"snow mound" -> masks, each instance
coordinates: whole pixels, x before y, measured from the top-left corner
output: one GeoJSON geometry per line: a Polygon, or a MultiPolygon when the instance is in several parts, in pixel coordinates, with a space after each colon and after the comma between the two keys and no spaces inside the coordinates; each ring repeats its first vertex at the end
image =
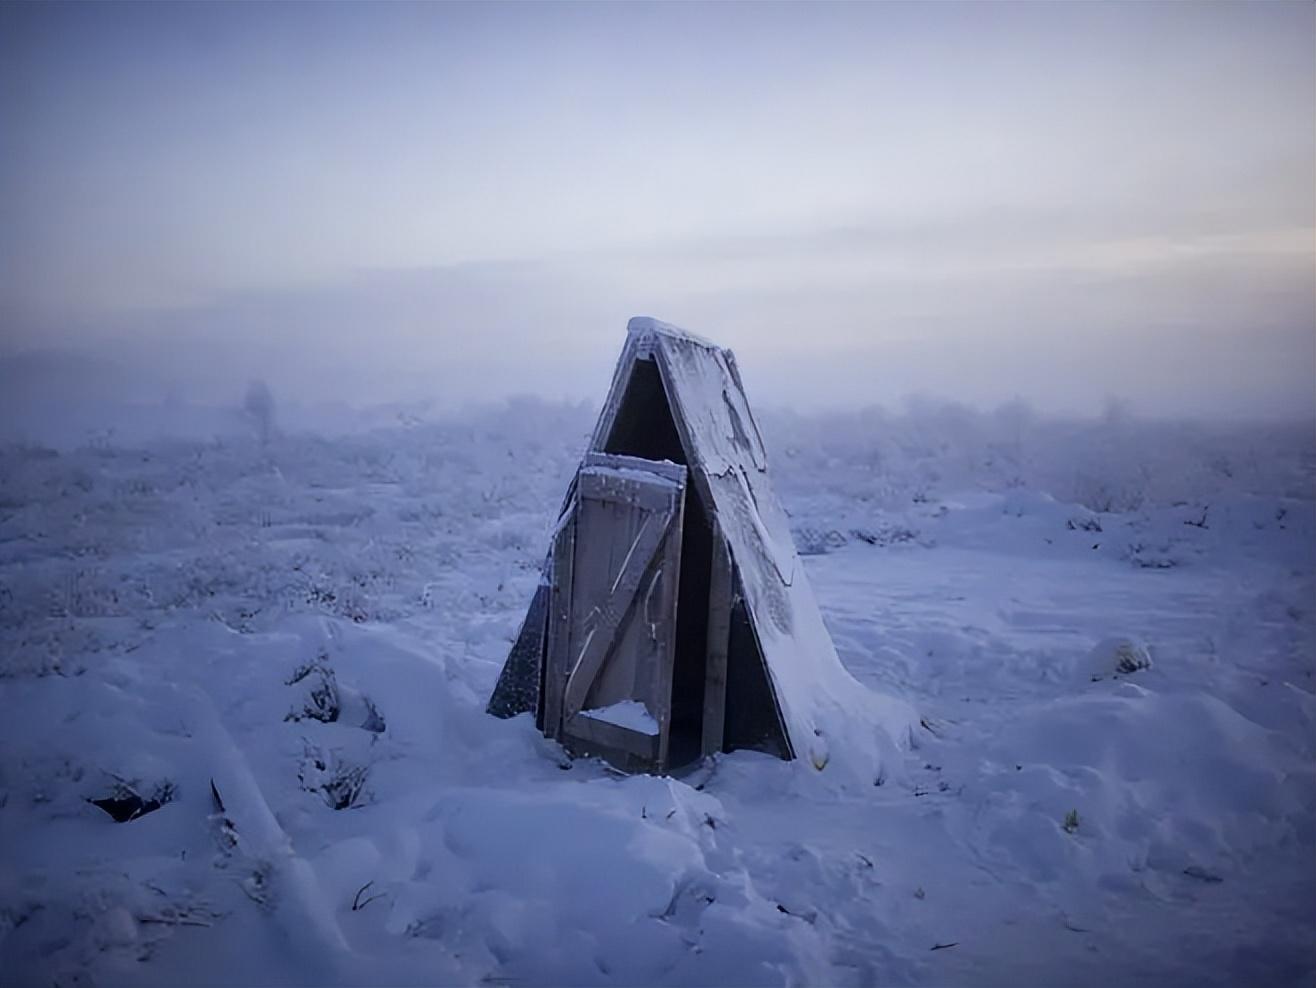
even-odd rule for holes
{"type": "Polygon", "coordinates": [[[1143,877],[1174,882],[1191,866],[1229,877],[1266,848],[1308,838],[1316,772],[1291,750],[1281,735],[1255,724],[1218,699],[1202,694],[1165,695],[1125,682],[1108,692],[1056,700],[1001,736],[992,753],[1002,763],[1001,786],[987,796],[979,837],[986,855],[1032,873],[1038,880],[1072,882],[1074,869],[1090,873],[1095,880],[1120,887],[1143,877]],[[1065,827],[1068,812],[1076,814],[1076,826],[1065,827]]]}

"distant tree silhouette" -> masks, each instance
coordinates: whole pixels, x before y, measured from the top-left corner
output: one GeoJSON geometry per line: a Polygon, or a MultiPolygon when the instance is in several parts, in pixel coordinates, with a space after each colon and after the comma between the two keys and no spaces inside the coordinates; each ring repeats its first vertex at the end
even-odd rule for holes
{"type": "Polygon", "coordinates": [[[243,409],[256,425],[262,445],[268,444],[274,425],[275,407],[272,392],[263,379],[255,379],[250,382],[247,388],[243,404],[243,409]]]}

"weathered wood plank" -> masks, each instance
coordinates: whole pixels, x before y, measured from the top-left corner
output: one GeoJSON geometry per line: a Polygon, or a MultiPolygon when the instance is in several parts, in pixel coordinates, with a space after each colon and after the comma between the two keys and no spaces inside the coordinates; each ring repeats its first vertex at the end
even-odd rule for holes
{"type": "MultiPolygon", "coordinates": [[[[578,657],[584,637],[592,626],[594,605],[608,596],[648,513],[628,505],[584,498],[578,526],[575,585],[573,591],[572,631],[574,655],[578,657]]],[[[620,631],[615,635],[612,650],[589,688],[583,706],[605,706],[629,697],[651,703],[649,693],[635,690],[636,672],[642,667],[648,670],[653,661],[647,637],[639,637],[633,621],[623,618],[620,631]]],[[[637,595],[649,593],[648,583],[642,583],[637,595]]]]}
{"type": "Polygon", "coordinates": [[[682,446],[688,461],[688,483],[692,484],[710,519],[714,516],[716,503],[713,499],[706,466],[696,461],[697,450],[687,420],[686,411],[681,401],[681,396],[670,383],[673,378],[671,362],[662,346],[655,348],[655,361],[660,373],[660,378],[682,446]]]}
{"type": "Polygon", "coordinates": [[[650,472],[681,484],[685,483],[687,471],[684,465],[665,460],[652,460],[634,456],[601,452],[587,452],[582,466],[650,472]]]}
{"type": "Polygon", "coordinates": [[[719,525],[714,522],[712,568],[710,576],[709,606],[701,753],[706,756],[722,751],[723,746],[727,679],[728,652],[733,594],[733,567],[727,542],[719,525]]]}
{"type": "Polygon", "coordinates": [[[651,766],[657,766],[659,736],[645,734],[604,721],[590,717],[588,711],[581,711],[566,722],[565,731],[568,735],[598,746],[632,754],[642,758],[651,766]]]}
{"type": "Polygon", "coordinates": [[[543,732],[548,737],[559,738],[561,734],[563,693],[571,636],[571,596],[578,502],[570,508],[571,516],[558,532],[553,548],[544,691],[544,717],[543,732]]]}
{"type": "Polygon", "coordinates": [[[661,567],[660,600],[664,602],[663,620],[657,624],[657,647],[659,660],[656,664],[658,678],[654,692],[656,703],[653,712],[659,724],[659,744],[656,771],[665,772],[668,767],[672,702],[671,697],[674,678],[677,619],[676,611],[678,598],[684,513],[684,487],[678,491],[673,515],[659,557],[661,567]]]}
{"type": "MultiPolygon", "coordinates": [[[[611,591],[594,605],[584,622],[585,629],[580,640],[574,643],[575,658],[566,685],[563,704],[565,717],[569,719],[581,710],[589,689],[611,649],[620,626],[629,609],[639,587],[667,533],[674,515],[673,498],[669,496],[665,511],[655,511],[648,514],[612,584],[611,591]]],[[[589,539],[607,539],[610,533],[591,531],[589,539]]]]}
{"type": "Polygon", "coordinates": [[[527,711],[535,711],[537,715],[540,705],[541,675],[544,659],[549,606],[549,588],[541,583],[536,588],[519,633],[486,708],[487,712],[499,718],[508,718],[527,711]]]}
{"type": "Polygon", "coordinates": [[[755,452],[755,461],[760,471],[767,471],[767,458],[766,445],[752,410],[749,406],[748,399],[734,354],[730,349],[722,349],[722,354],[729,372],[741,398],[745,415],[754,431],[757,448],[755,452]]]}
{"type": "Polygon", "coordinates": [[[619,471],[613,468],[599,467],[583,467],[578,474],[578,497],[629,505],[652,511],[664,510],[673,499],[675,492],[680,489],[681,484],[650,473],[652,480],[646,480],[643,474],[619,471]]]}

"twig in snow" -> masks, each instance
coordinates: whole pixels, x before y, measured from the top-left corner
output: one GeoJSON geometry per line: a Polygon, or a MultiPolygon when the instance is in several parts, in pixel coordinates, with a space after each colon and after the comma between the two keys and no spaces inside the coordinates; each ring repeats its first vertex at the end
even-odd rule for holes
{"type": "Polygon", "coordinates": [[[810,910],[800,913],[794,912],[778,902],[776,907],[777,911],[786,915],[801,919],[812,926],[816,922],[817,916],[816,910],[810,910]]]}
{"type": "MultiPolygon", "coordinates": [[[[160,911],[134,917],[141,924],[176,926],[212,927],[212,921],[226,914],[215,911],[200,903],[178,905],[168,904],[163,905],[160,911]]],[[[161,891],[154,886],[142,883],[153,890],[161,891]]]]}
{"type": "Polygon", "coordinates": [[[214,924],[203,920],[186,917],[142,916],[136,918],[141,924],[154,924],[174,926],[210,927],[214,924]]]}
{"type": "Polygon", "coordinates": [[[957,946],[959,942],[952,942],[948,943],[935,943],[929,950],[934,951],[951,948],[957,946]]]}
{"type": "Polygon", "coordinates": [[[354,897],[353,903],[351,907],[352,911],[361,911],[372,902],[379,898],[383,897],[383,892],[370,896],[363,901],[361,899],[362,894],[373,884],[373,879],[361,887],[354,897]]]}

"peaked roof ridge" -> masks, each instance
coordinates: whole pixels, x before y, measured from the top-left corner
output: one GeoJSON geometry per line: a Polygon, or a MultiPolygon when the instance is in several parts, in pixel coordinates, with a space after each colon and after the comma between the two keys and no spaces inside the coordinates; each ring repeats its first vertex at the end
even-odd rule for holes
{"type": "Polygon", "coordinates": [[[714,350],[721,350],[719,346],[706,338],[677,326],[649,316],[634,316],[628,320],[627,329],[628,334],[640,335],[651,334],[660,335],[684,340],[714,350]]]}

